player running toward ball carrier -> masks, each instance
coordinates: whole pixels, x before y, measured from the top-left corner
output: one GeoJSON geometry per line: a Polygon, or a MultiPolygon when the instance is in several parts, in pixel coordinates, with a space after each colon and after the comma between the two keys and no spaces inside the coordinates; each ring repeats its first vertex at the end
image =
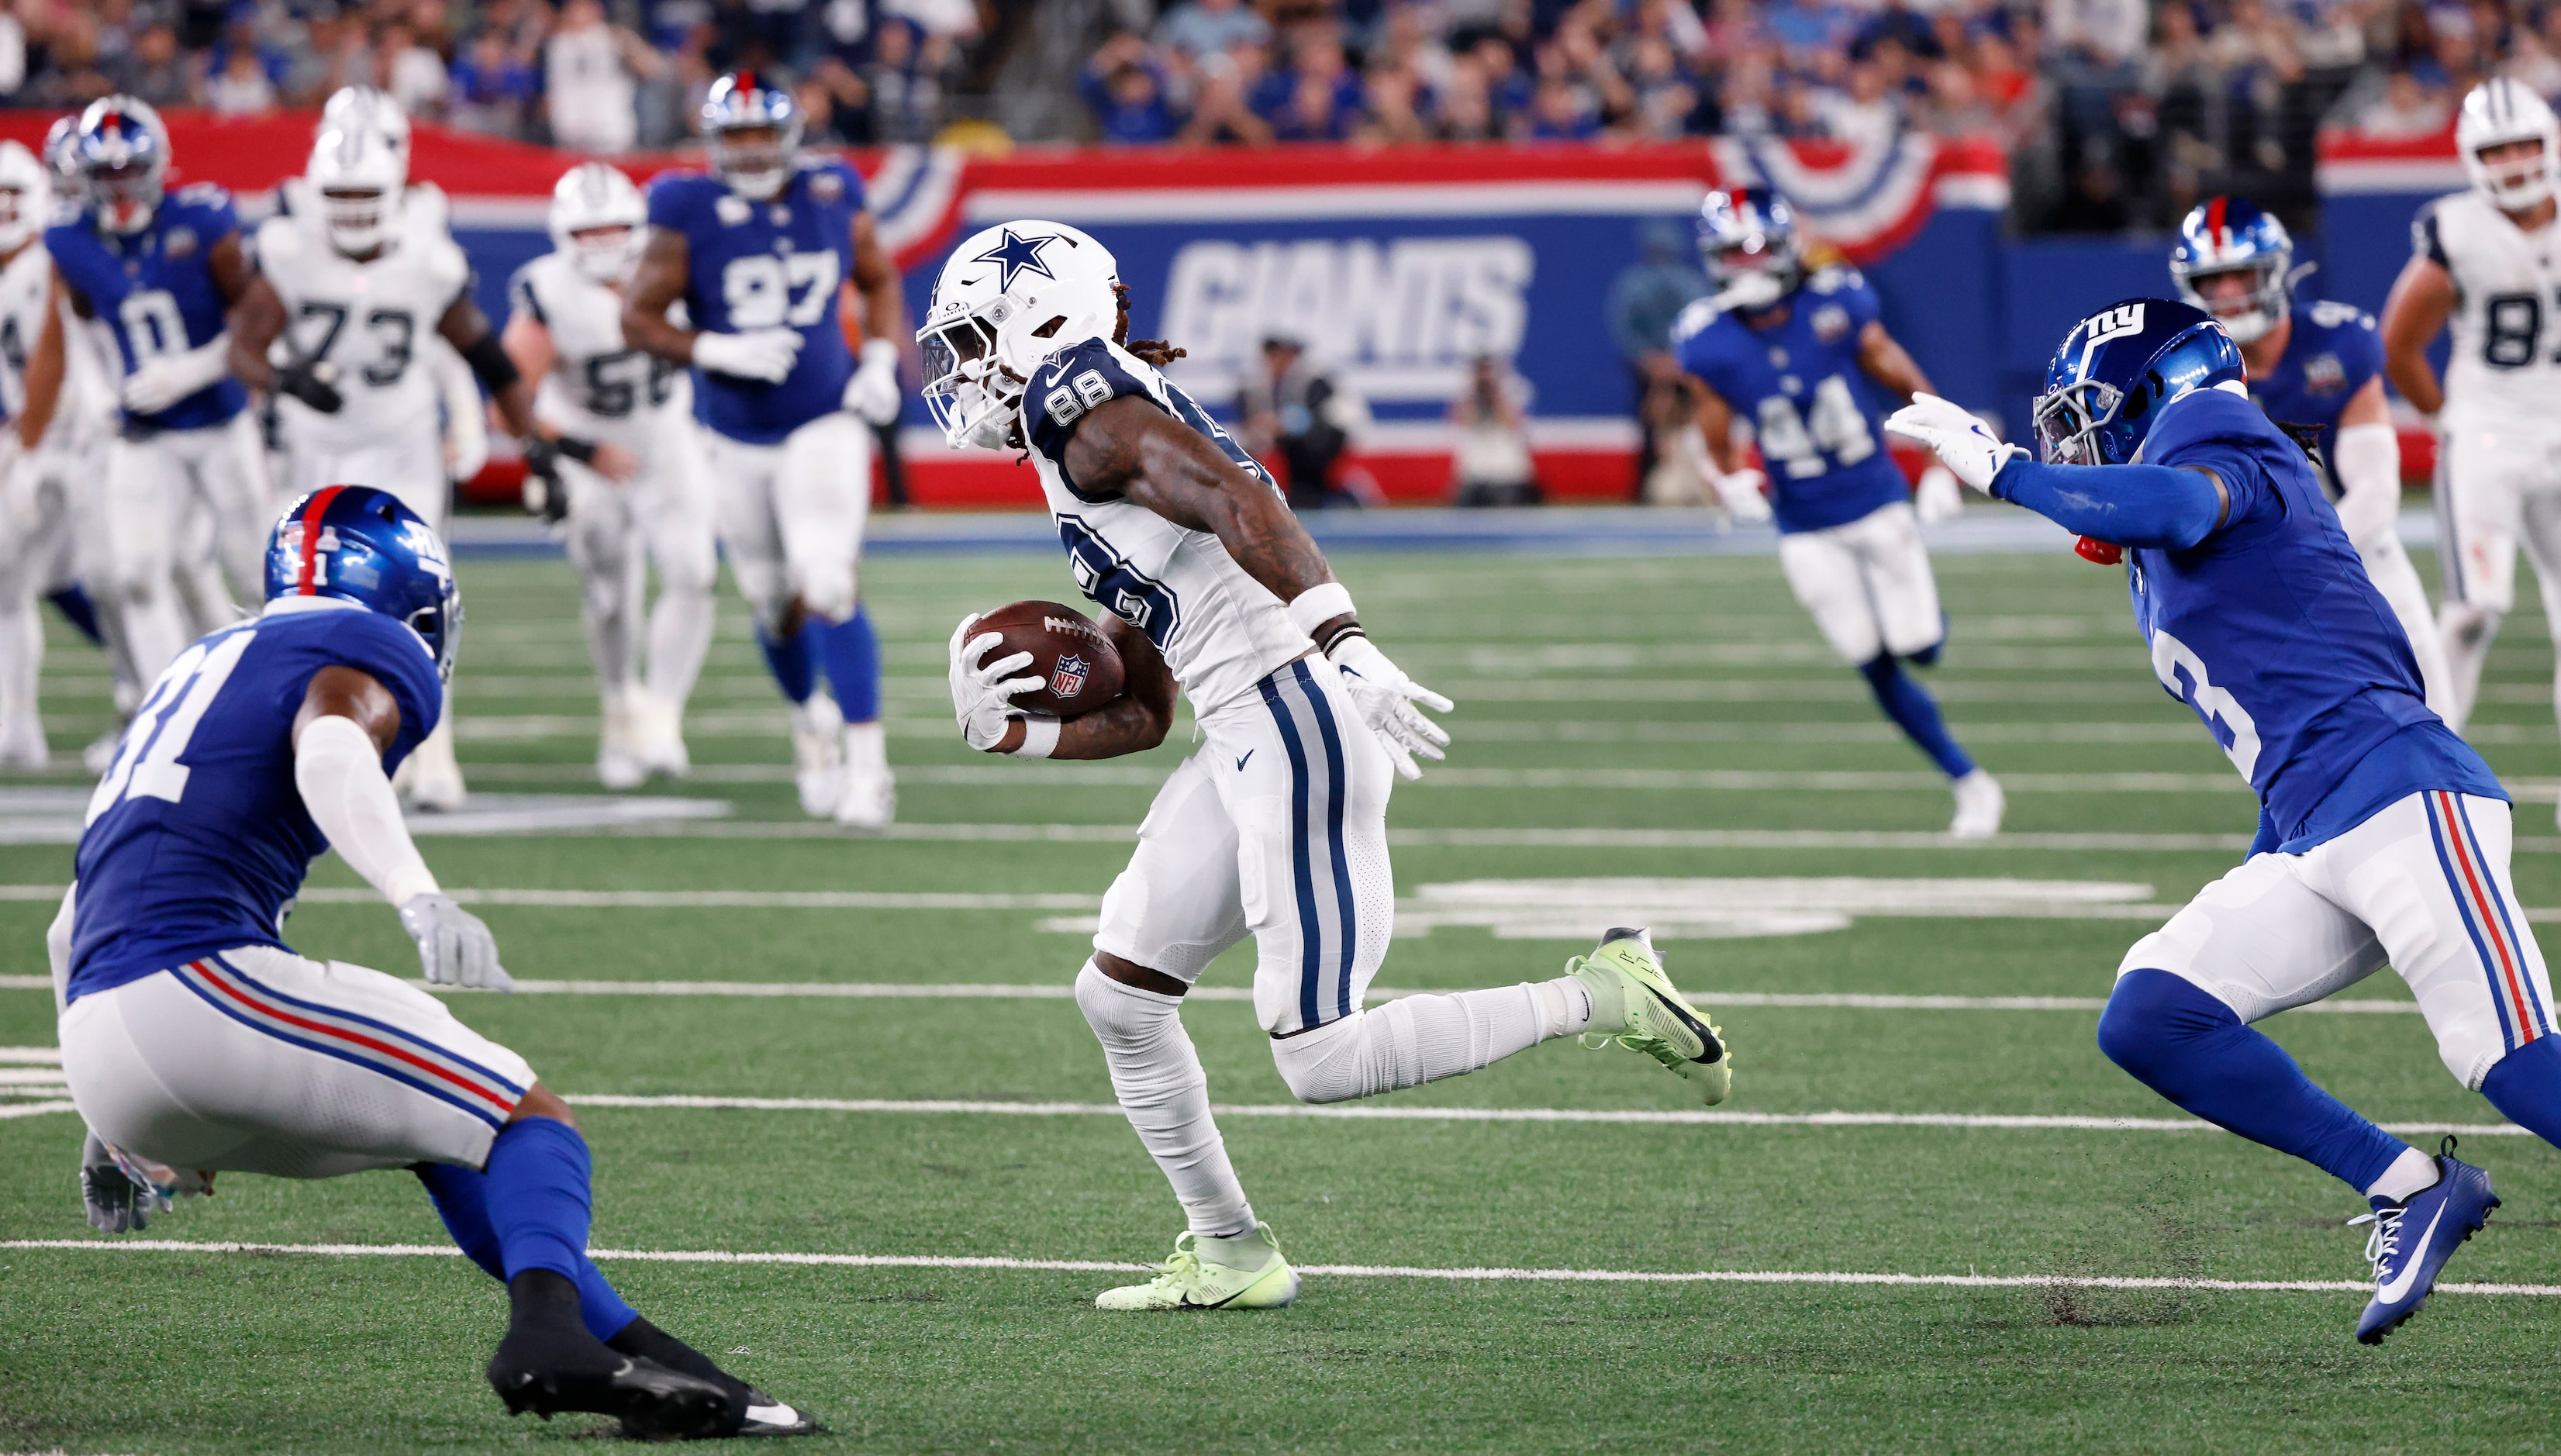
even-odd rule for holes
{"type": "Polygon", "coordinates": [[[1730,1088],[1730,1061],[1717,1030],[1682,1002],[1641,930],[1614,929],[1556,980],[1362,1006],[1391,934],[1395,901],[1383,821],[1393,772],[1413,778],[1448,738],[1415,705],[1452,706],[1404,674],[1363,634],[1350,597],[1264,469],[1157,368],[1179,351],[1127,337],[1128,309],[1112,256],[1089,235],[1054,223],[1026,221],[986,230],[959,245],[941,271],[923,330],[927,401],[953,443],[1029,450],[1076,578],[1126,668],[1124,696],[1067,721],[1025,713],[1010,700],[1045,683],[1022,673],[1030,653],[988,657],[1003,638],[964,617],[949,644],[954,713],[971,747],[1019,756],[1099,759],[1149,750],[1166,737],[1177,688],[1188,696],[1206,742],[1159,790],[1131,862],[1105,897],[1094,953],[1076,980],[1078,1002],[1103,1045],[1118,1101],[1184,1207],[1190,1226],[1155,1279],[1101,1295],[1102,1309],[1254,1308],[1289,1303],[1299,1281],[1249,1205],[1211,1115],[1204,1073],[1178,1014],[1186,992],[1215,957],[1251,934],[1258,940],[1255,1007],[1291,1093],[1311,1103],[1344,1101],[1461,1074],[1555,1037],[1610,1039],[1656,1057],[1713,1104],[1730,1088]]]}

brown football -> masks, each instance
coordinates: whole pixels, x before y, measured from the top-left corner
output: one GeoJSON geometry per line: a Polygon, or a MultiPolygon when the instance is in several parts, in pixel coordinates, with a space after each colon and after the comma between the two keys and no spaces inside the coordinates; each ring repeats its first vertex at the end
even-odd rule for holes
{"type": "Polygon", "coordinates": [[[979,660],[992,663],[1019,652],[1031,653],[1034,661],[1015,675],[1041,678],[1045,687],[1016,696],[1012,701],[1021,708],[1067,719],[1109,704],[1123,695],[1124,668],[1116,652],[1096,622],[1072,607],[1053,601],[1025,600],[1006,605],[981,617],[971,633],[997,632],[1004,641],[979,660]]]}

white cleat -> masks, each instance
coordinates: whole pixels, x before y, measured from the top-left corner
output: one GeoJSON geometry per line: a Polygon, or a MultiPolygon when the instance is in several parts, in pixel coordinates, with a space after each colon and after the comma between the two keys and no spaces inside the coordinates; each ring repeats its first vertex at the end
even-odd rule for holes
{"type": "Polygon", "coordinates": [[[1299,1276],[1280,1254],[1269,1223],[1258,1223],[1251,1232],[1227,1238],[1205,1238],[1188,1231],[1178,1236],[1174,1253],[1147,1283],[1110,1289],[1096,1298],[1097,1309],[1128,1312],[1151,1311],[1280,1308],[1292,1302],[1299,1291],[1299,1276]]]}
{"type": "Polygon", "coordinates": [[[448,706],[447,715],[402,765],[394,780],[395,787],[412,809],[441,814],[460,810],[468,794],[454,752],[452,720],[448,706]]]}
{"type": "Polygon", "coordinates": [[[842,719],[835,702],[824,692],[814,692],[807,701],[791,710],[795,782],[803,813],[814,819],[832,818],[844,797],[844,778],[841,751],[842,719]]]}
{"type": "Polygon", "coordinates": [[[32,718],[21,724],[14,724],[5,731],[0,731],[0,767],[37,771],[45,770],[50,764],[50,750],[40,724],[32,718]]]}
{"type": "Polygon", "coordinates": [[[602,705],[601,729],[596,767],[599,783],[608,790],[626,790],[636,788],[646,779],[646,768],[637,749],[633,703],[638,689],[605,696],[602,705]]]}
{"type": "Polygon", "coordinates": [[[682,779],[690,775],[690,754],[681,732],[682,706],[644,688],[633,688],[630,703],[636,752],[644,773],[672,779],[682,779]]]}
{"type": "Polygon", "coordinates": [[[1997,781],[1986,771],[1978,767],[1954,782],[1956,809],[1947,833],[1958,839],[1980,839],[1992,837],[1999,831],[2005,808],[2004,795],[1997,781]]]}
{"type": "Polygon", "coordinates": [[[91,775],[102,775],[111,767],[120,743],[123,728],[121,725],[101,734],[83,748],[82,758],[85,769],[91,775]]]}
{"type": "Polygon", "coordinates": [[[839,826],[863,832],[879,833],[888,829],[895,820],[896,796],[894,775],[885,767],[859,771],[849,770],[845,774],[843,792],[834,809],[834,820],[839,826]]]}

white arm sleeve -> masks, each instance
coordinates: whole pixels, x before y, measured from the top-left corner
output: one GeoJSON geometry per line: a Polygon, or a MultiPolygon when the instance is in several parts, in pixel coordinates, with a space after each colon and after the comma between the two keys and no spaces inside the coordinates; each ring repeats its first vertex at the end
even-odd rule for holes
{"type": "Polygon", "coordinates": [[[395,793],[371,736],[354,720],[334,715],[316,719],[302,729],[296,746],[295,781],[308,812],[342,858],[396,907],[421,894],[440,891],[406,828],[395,793]]]}
{"type": "Polygon", "coordinates": [[[206,343],[191,349],[164,356],[173,373],[185,381],[181,387],[189,396],[217,383],[229,375],[229,338],[226,330],[206,343]]]}
{"type": "Polygon", "coordinates": [[[2393,531],[2401,503],[2401,466],[2396,429],[2391,423],[2378,421],[2347,426],[2338,432],[2332,465],[2343,491],[2335,507],[2350,541],[2361,549],[2393,531]]]}

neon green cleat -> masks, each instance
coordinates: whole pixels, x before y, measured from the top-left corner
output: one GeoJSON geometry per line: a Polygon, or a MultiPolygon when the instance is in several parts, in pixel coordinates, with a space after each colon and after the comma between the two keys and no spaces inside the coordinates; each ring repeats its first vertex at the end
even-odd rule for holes
{"type": "Polygon", "coordinates": [[[1258,1223],[1252,1232],[1229,1238],[1202,1238],[1188,1230],[1176,1239],[1174,1252],[1150,1282],[1108,1290],[1096,1299],[1097,1309],[1134,1311],[1280,1308],[1292,1302],[1299,1291],[1299,1276],[1281,1256],[1269,1223],[1258,1223]]]}
{"type": "Polygon", "coordinates": [[[1668,978],[1643,928],[1615,928],[1607,932],[1591,956],[1571,958],[1565,970],[1590,990],[1594,1013],[1590,1028],[1581,1036],[1584,1046],[1595,1049],[1614,1044],[1647,1054],[1690,1081],[1703,1103],[1713,1105],[1724,1101],[1731,1088],[1731,1061],[1721,1031],[1691,1007],[1668,978]]]}

